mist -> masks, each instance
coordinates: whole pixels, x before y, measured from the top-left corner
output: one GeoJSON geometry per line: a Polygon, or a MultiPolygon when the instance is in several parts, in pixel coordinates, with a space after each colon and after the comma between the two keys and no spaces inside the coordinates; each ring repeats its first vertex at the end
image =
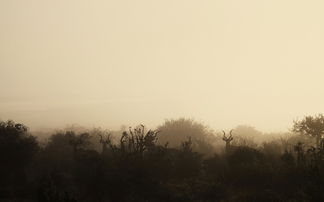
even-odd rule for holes
{"type": "Polygon", "coordinates": [[[312,202],[324,201],[324,96],[323,91],[324,59],[324,1],[278,0],[201,0],[166,0],[162,1],[144,0],[54,0],[0,0],[0,201],[47,202],[209,202],[293,201],[312,202]]]}
{"type": "Polygon", "coordinates": [[[2,120],[11,119],[25,123],[34,129],[60,127],[75,123],[87,126],[99,126],[117,129],[123,124],[132,125],[142,122],[154,127],[168,119],[182,117],[194,118],[216,129],[229,129],[241,124],[248,124],[267,132],[288,130],[293,120],[308,114],[322,113],[324,97],[321,92],[323,70],[323,15],[322,8],[324,3],[320,1],[227,1],[165,1],[161,2],[143,1],[47,1],[35,0],[31,1],[3,0],[0,4],[0,93],[0,115],[2,120]]]}

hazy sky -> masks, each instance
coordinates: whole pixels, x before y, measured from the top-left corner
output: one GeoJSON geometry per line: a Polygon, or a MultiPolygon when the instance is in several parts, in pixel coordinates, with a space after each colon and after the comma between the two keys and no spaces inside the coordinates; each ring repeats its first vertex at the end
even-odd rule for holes
{"type": "Polygon", "coordinates": [[[235,0],[121,0],[109,1],[57,0],[53,1],[41,0],[0,0],[0,116],[2,120],[12,119],[26,124],[32,128],[43,127],[61,127],[67,124],[76,123],[87,126],[101,126],[116,129],[122,124],[132,125],[140,123],[152,126],[162,123],[167,118],[190,117],[203,122],[215,129],[228,129],[240,124],[250,124],[261,130],[268,131],[284,131],[291,127],[293,119],[324,112],[324,1],[320,0],[235,0]]]}

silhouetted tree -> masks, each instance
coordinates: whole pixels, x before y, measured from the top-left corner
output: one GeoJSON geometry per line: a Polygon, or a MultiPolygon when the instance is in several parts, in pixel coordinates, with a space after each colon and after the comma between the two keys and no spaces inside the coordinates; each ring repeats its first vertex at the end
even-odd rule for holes
{"type": "Polygon", "coordinates": [[[165,123],[157,128],[160,132],[161,131],[158,139],[158,143],[163,145],[167,143],[170,147],[174,148],[178,148],[181,143],[185,141],[191,136],[192,146],[193,150],[201,153],[208,154],[213,153],[214,149],[212,145],[216,138],[211,130],[206,126],[191,119],[180,118],[176,120],[166,120],[165,123]]]}
{"type": "Polygon", "coordinates": [[[232,132],[234,130],[232,130],[228,133],[230,133],[229,136],[226,136],[226,135],[225,131],[221,131],[223,132],[223,141],[225,141],[225,151],[227,154],[230,150],[231,145],[230,145],[234,138],[233,139],[232,132]]]}
{"type": "Polygon", "coordinates": [[[234,127],[235,134],[235,138],[233,142],[232,143],[233,145],[242,146],[257,147],[257,145],[255,142],[255,140],[262,137],[262,133],[254,128],[254,127],[246,125],[240,125],[235,128],[234,127]]]}
{"type": "Polygon", "coordinates": [[[293,132],[298,132],[303,134],[308,135],[315,138],[316,140],[316,146],[318,147],[320,146],[320,142],[322,138],[322,136],[324,132],[324,118],[323,114],[317,114],[319,115],[311,116],[305,116],[303,120],[299,121],[294,121],[293,129],[293,132]]]}
{"type": "Polygon", "coordinates": [[[111,150],[112,145],[111,134],[112,133],[106,132],[102,134],[98,134],[100,138],[100,143],[102,144],[102,148],[101,150],[102,154],[108,154],[109,152],[109,148],[108,148],[109,146],[111,150]]]}
{"type": "Polygon", "coordinates": [[[4,190],[11,190],[10,192],[17,195],[20,193],[16,193],[20,187],[23,187],[26,182],[26,168],[30,164],[33,157],[39,149],[38,144],[35,137],[28,133],[27,128],[25,125],[11,121],[10,120],[6,122],[1,121],[0,124],[0,192],[4,190]]]}

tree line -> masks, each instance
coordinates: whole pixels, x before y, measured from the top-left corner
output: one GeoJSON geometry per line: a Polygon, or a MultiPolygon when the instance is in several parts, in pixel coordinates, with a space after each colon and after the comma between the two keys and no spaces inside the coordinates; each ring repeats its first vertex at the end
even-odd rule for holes
{"type": "Polygon", "coordinates": [[[264,142],[254,142],[253,137],[263,136],[251,127],[239,127],[229,132],[218,135],[202,124],[189,119],[168,120],[155,130],[149,130],[143,125],[128,128],[118,133],[100,129],[80,132],[72,130],[58,131],[51,135],[46,142],[39,141],[28,129],[24,124],[7,121],[0,121],[0,201],[36,201],[47,202],[106,201],[118,202],[145,201],[193,201],[197,202],[218,201],[324,201],[324,142],[322,138],[324,130],[324,116],[321,114],[313,116],[306,116],[303,120],[293,122],[292,131],[296,135],[269,139],[264,142]],[[244,137],[238,134],[245,133],[244,137]]]}

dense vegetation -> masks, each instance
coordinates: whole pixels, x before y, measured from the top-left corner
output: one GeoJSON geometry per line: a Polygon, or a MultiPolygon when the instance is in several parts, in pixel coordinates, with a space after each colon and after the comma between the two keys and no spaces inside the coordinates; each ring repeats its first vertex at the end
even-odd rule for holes
{"type": "Polygon", "coordinates": [[[103,201],[121,202],[142,201],[182,201],[186,202],[195,201],[205,202],[210,201],[324,201],[324,143],[322,139],[322,131],[324,124],[322,115],[307,117],[303,120],[294,122],[293,131],[300,133],[288,138],[273,138],[262,143],[255,140],[262,134],[252,128],[242,126],[234,129],[233,142],[224,150],[223,138],[232,141],[227,137],[217,136],[210,130],[202,125],[191,120],[183,119],[168,121],[156,130],[148,130],[142,125],[132,128],[117,135],[98,129],[85,132],[79,132],[71,130],[57,132],[49,137],[47,142],[39,142],[33,135],[29,133],[26,126],[9,121],[0,123],[0,201],[35,201],[48,202],[103,201]],[[244,137],[238,135],[239,131],[246,133],[244,137]]]}

